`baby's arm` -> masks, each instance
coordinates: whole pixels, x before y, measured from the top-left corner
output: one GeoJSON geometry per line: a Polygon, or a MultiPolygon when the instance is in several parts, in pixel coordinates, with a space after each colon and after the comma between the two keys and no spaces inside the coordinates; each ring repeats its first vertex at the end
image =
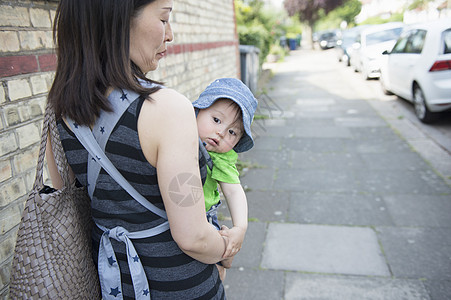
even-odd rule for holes
{"type": "Polygon", "coordinates": [[[221,234],[228,237],[229,241],[227,248],[224,254],[224,257],[229,257],[235,255],[241,248],[248,225],[248,209],[246,196],[241,184],[233,184],[220,182],[221,189],[227,202],[228,207],[232,218],[233,226],[230,230],[226,228],[220,231],[221,234]]]}

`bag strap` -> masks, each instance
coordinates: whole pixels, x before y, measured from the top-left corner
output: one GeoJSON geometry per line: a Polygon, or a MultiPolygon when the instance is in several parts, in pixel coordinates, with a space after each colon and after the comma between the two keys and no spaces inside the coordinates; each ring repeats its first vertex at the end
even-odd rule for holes
{"type": "Polygon", "coordinates": [[[35,181],[33,186],[33,190],[40,190],[44,186],[43,181],[43,172],[48,136],[52,150],[57,169],[63,183],[63,187],[69,186],[72,183],[69,175],[69,166],[59,137],[59,133],[57,127],[55,114],[50,104],[47,103],[44,115],[40,146],[37,165],[35,181]]]}

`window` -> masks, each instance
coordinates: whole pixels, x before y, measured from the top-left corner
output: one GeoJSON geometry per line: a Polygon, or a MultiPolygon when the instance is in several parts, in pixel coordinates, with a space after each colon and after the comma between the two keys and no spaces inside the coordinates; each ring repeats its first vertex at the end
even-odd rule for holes
{"type": "Polygon", "coordinates": [[[447,54],[451,53],[451,28],[446,30],[445,30],[442,35],[444,43],[444,54],[447,54]]]}
{"type": "Polygon", "coordinates": [[[424,30],[416,30],[413,34],[409,36],[406,46],[404,50],[405,53],[411,53],[420,54],[422,51],[424,44],[426,35],[426,31],[424,30]]]}
{"type": "Polygon", "coordinates": [[[393,40],[397,40],[402,30],[401,26],[400,28],[396,28],[384,30],[370,34],[367,35],[366,39],[366,43],[367,45],[371,45],[388,41],[393,40]]]}
{"type": "Polygon", "coordinates": [[[407,43],[408,39],[408,35],[404,37],[399,39],[393,48],[391,52],[392,53],[403,53],[407,43]]]}

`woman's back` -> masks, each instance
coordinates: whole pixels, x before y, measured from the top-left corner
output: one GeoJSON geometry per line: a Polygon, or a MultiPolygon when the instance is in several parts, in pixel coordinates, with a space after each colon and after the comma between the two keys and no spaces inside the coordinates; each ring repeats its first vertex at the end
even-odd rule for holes
{"type": "MultiPolygon", "coordinates": [[[[182,252],[173,239],[169,230],[158,235],[132,241],[145,270],[151,292],[151,297],[158,299],[192,299],[196,298],[213,299],[220,299],[225,298],[224,291],[215,266],[201,263],[182,252]]],[[[156,169],[148,163],[141,149],[137,129],[137,121],[143,100],[139,98],[134,100],[126,112],[122,116],[107,142],[105,152],[114,165],[139,193],[156,206],[164,209],[157,179],[156,169]]],[[[148,229],[162,224],[165,220],[143,207],[124,190],[102,169],[97,180],[92,201],[92,214],[96,223],[104,227],[109,228],[120,226],[132,232],[148,229]]],[[[62,142],[69,162],[77,178],[83,186],[87,184],[86,172],[87,168],[88,153],[76,139],[64,123],[60,122],[58,126],[62,142]]],[[[125,244],[110,238],[121,270],[122,292],[126,297],[134,298],[132,281],[127,263],[125,244]]],[[[95,227],[93,233],[93,243],[94,259],[97,260],[100,239],[103,231],[95,227]]]]}

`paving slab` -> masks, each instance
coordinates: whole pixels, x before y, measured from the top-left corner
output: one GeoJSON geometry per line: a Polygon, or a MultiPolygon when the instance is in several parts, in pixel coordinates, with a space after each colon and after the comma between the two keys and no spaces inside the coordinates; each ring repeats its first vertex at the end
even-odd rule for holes
{"type": "Polygon", "coordinates": [[[244,268],[233,268],[228,270],[225,281],[223,282],[227,297],[228,300],[267,299],[284,299],[284,281],[285,275],[283,271],[259,270],[251,270],[244,268]]]}
{"type": "Polygon", "coordinates": [[[340,127],[333,125],[324,125],[320,127],[316,126],[307,126],[299,127],[294,129],[294,135],[297,137],[305,137],[309,138],[313,137],[318,138],[353,138],[349,128],[344,127],[340,127]]]}
{"type": "Polygon", "coordinates": [[[340,171],[352,169],[365,169],[366,165],[362,159],[360,154],[356,153],[340,153],[342,152],[334,153],[333,152],[327,153],[315,153],[311,152],[307,153],[302,151],[293,151],[291,160],[292,160],[293,167],[298,168],[305,170],[335,170],[340,171]]]}
{"type": "MultiPolygon", "coordinates": [[[[277,173],[274,185],[279,190],[305,192],[314,192],[318,191],[327,192],[347,192],[351,193],[364,191],[365,192],[367,188],[363,186],[360,179],[355,175],[356,171],[354,170],[346,172],[337,172],[337,170],[314,170],[292,169],[280,169],[277,173]]],[[[302,165],[302,161],[297,164],[302,165]]]]}
{"type": "Polygon", "coordinates": [[[451,280],[445,281],[447,280],[424,280],[423,282],[429,292],[430,296],[431,294],[431,299],[436,300],[450,300],[451,298],[451,280]]]}
{"type": "Polygon", "coordinates": [[[374,143],[380,143],[385,144],[386,141],[395,140],[399,140],[400,138],[391,128],[387,126],[388,127],[362,127],[358,128],[351,127],[347,129],[351,132],[353,138],[357,141],[366,140],[370,140],[374,143]]]}
{"type": "Polygon", "coordinates": [[[333,274],[372,275],[389,276],[390,273],[382,255],[375,232],[371,228],[357,227],[343,227],[318,225],[284,224],[271,223],[269,227],[261,266],[266,269],[299,271],[306,272],[317,272],[333,274]]]}
{"type": "Polygon", "coordinates": [[[296,116],[296,117],[292,118],[289,120],[287,120],[287,126],[290,126],[298,128],[307,127],[309,128],[314,127],[320,127],[325,125],[323,124],[334,124],[334,118],[328,118],[330,119],[322,118],[300,118],[296,116]]]}
{"type": "Polygon", "coordinates": [[[281,191],[251,191],[246,193],[248,204],[249,218],[258,222],[285,222],[288,216],[288,212],[290,208],[290,193],[281,191]]]}
{"type": "Polygon", "coordinates": [[[383,196],[384,200],[396,226],[443,227],[451,228],[451,197],[448,195],[410,195],[383,196]]]}
{"type": "Polygon", "coordinates": [[[430,300],[428,293],[422,282],[418,280],[410,280],[370,277],[372,278],[345,276],[331,276],[307,275],[292,273],[288,273],[285,291],[285,300],[319,300],[317,299],[349,300],[430,300]]]}
{"type": "Polygon", "coordinates": [[[251,155],[252,154],[254,150],[268,150],[277,151],[281,149],[282,147],[281,143],[282,145],[283,138],[279,137],[272,137],[261,136],[257,137],[254,137],[255,146],[254,147],[251,151],[240,154],[240,158],[243,155],[247,154],[251,155]]]}
{"type": "Polygon", "coordinates": [[[378,193],[382,195],[386,194],[390,195],[403,194],[438,195],[450,195],[451,187],[444,182],[442,178],[435,173],[432,169],[424,170],[372,170],[371,171],[365,170],[355,171],[355,176],[359,179],[360,187],[369,192],[378,193]]]}
{"type": "Polygon", "coordinates": [[[350,151],[356,151],[360,153],[383,153],[381,154],[390,153],[403,153],[412,151],[406,142],[400,139],[389,139],[391,140],[384,141],[384,143],[377,142],[370,140],[361,140],[353,141],[352,140],[353,144],[346,148],[350,151]]]}
{"type": "Polygon", "coordinates": [[[353,194],[323,193],[319,192],[317,193],[292,193],[290,202],[290,206],[288,222],[315,224],[373,226],[371,225],[384,226],[394,226],[393,221],[391,216],[382,197],[376,195],[360,194],[353,194]]]}
{"type": "Polygon", "coordinates": [[[347,153],[349,139],[345,138],[316,138],[314,137],[310,138],[306,138],[290,137],[292,138],[287,138],[282,141],[282,149],[289,149],[297,151],[317,153],[347,153]]]}
{"type": "Polygon", "coordinates": [[[416,152],[410,151],[406,151],[402,153],[369,153],[361,154],[361,157],[369,170],[420,170],[418,169],[427,170],[431,168],[416,152]]]}
{"type": "Polygon", "coordinates": [[[254,149],[251,154],[250,152],[242,154],[240,159],[245,162],[254,165],[259,168],[266,168],[270,167],[275,168],[279,167],[283,168],[287,168],[291,167],[291,153],[286,149],[278,150],[280,151],[254,149]]]}
{"type": "Polygon", "coordinates": [[[361,117],[359,114],[359,117],[343,117],[337,118],[336,117],[335,122],[338,126],[351,127],[383,127],[387,126],[386,122],[376,116],[374,117],[361,117]]]}
{"type": "Polygon", "coordinates": [[[267,190],[272,189],[274,179],[275,175],[275,170],[271,168],[253,168],[255,169],[250,169],[244,173],[240,179],[241,183],[245,190],[251,189],[252,190],[267,190]]]}
{"type": "Polygon", "coordinates": [[[424,278],[434,280],[451,280],[451,228],[428,228],[384,227],[376,227],[376,229],[388,263],[392,272],[395,277],[412,278],[424,278]]]}

